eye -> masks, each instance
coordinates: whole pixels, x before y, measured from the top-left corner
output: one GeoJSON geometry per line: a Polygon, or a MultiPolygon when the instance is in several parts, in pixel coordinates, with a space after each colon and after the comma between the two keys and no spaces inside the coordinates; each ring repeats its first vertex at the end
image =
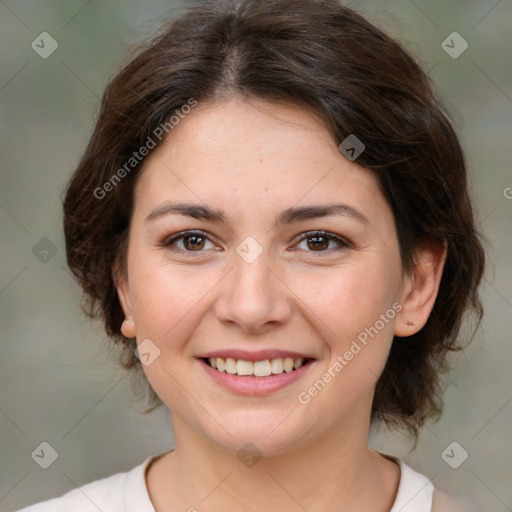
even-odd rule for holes
{"type": "MultiPolygon", "coordinates": [[[[210,248],[216,248],[204,231],[196,230],[178,233],[164,240],[162,244],[165,247],[171,249],[177,248],[185,252],[204,252],[203,249],[208,249],[205,245],[209,242],[213,246],[210,248]],[[178,246],[181,242],[182,246],[178,246]]],[[[302,234],[298,244],[305,242],[307,247],[308,252],[331,252],[337,248],[329,248],[329,245],[334,242],[338,246],[338,250],[352,246],[349,242],[335,234],[323,231],[312,231],[302,234]]]]}
{"type": "Polygon", "coordinates": [[[188,231],[179,233],[168,238],[162,243],[163,247],[172,248],[171,246],[175,246],[184,251],[189,252],[201,252],[205,247],[206,242],[209,242],[213,245],[206,234],[202,231],[188,231]],[[179,248],[178,243],[183,241],[183,246],[179,248]]]}
{"type": "Polygon", "coordinates": [[[302,234],[298,244],[305,242],[307,247],[310,251],[308,252],[332,252],[333,249],[328,248],[331,242],[338,244],[338,250],[345,248],[350,247],[350,243],[342,238],[332,233],[321,231],[313,231],[302,234]]]}

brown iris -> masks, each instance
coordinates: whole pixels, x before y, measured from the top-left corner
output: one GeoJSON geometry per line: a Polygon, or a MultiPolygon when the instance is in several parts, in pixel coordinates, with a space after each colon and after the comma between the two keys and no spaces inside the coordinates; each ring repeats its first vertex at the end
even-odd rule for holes
{"type": "Polygon", "coordinates": [[[191,235],[184,237],[183,242],[184,245],[187,250],[192,250],[193,252],[196,248],[200,250],[204,248],[205,238],[199,235],[191,235]]]}
{"type": "Polygon", "coordinates": [[[319,249],[323,250],[328,248],[329,242],[328,238],[324,236],[311,236],[307,238],[308,248],[312,249],[314,250],[319,249]],[[312,245],[310,241],[314,241],[312,245]]]}

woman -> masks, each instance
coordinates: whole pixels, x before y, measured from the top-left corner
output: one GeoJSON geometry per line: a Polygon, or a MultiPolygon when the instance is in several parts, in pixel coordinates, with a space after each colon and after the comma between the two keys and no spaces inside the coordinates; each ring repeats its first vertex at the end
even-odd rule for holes
{"type": "Polygon", "coordinates": [[[173,22],[111,81],[104,95],[100,117],[86,151],[69,184],[63,209],[68,263],[90,300],[90,315],[103,317],[107,333],[122,346],[122,364],[135,376],[145,375],[153,408],[163,403],[172,411],[175,449],[148,459],[134,469],[88,484],[59,498],[23,509],[30,512],[69,510],[190,511],[322,511],[417,512],[462,510],[462,505],[436,490],[430,481],[398,459],[368,448],[370,427],[383,424],[404,428],[415,437],[426,419],[441,413],[441,378],[449,352],[459,349],[458,332],[467,313],[482,317],[477,291],[485,259],[473,217],[462,148],[423,70],[401,46],[357,14],[334,0],[228,0],[201,3],[173,22]]]}

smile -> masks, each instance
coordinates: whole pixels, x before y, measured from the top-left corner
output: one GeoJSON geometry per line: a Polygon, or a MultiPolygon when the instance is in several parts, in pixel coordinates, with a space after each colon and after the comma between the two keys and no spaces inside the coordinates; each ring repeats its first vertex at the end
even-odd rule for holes
{"type": "Polygon", "coordinates": [[[197,358],[201,366],[213,383],[230,392],[238,395],[253,396],[269,396],[291,385],[301,379],[318,360],[307,355],[277,350],[268,350],[256,352],[249,352],[242,350],[231,350],[205,354],[197,358]]]}

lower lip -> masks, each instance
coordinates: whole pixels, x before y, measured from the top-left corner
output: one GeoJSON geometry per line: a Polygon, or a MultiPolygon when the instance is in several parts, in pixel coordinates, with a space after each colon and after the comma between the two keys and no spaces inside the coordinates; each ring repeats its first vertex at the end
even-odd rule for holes
{"type": "Polygon", "coordinates": [[[264,377],[246,376],[241,376],[229,374],[211,368],[203,359],[198,360],[206,372],[214,382],[235,393],[248,396],[256,396],[269,395],[299,380],[308,370],[312,365],[314,361],[310,360],[298,369],[288,373],[284,372],[280,374],[272,375],[264,377]]]}

